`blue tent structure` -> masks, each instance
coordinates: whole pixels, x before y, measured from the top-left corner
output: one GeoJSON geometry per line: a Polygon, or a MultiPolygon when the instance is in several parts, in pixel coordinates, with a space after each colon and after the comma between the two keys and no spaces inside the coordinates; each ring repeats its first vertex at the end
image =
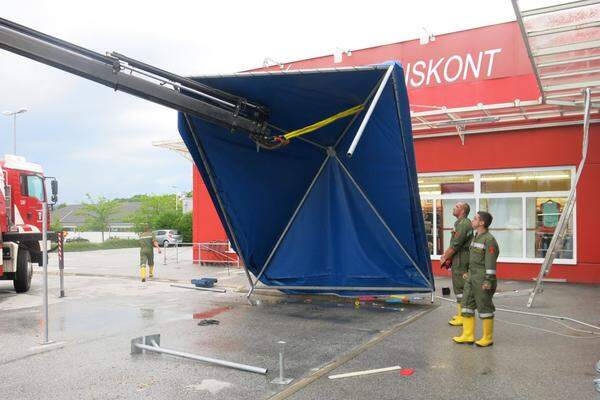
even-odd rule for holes
{"type": "Polygon", "coordinates": [[[205,183],[229,238],[242,260],[253,290],[257,282],[290,293],[331,293],[345,296],[394,294],[413,292],[433,292],[434,284],[418,191],[409,108],[402,67],[397,62],[373,66],[322,70],[241,73],[227,76],[199,77],[195,80],[266,106],[270,110],[269,122],[273,129],[287,132],[304,127],[358,105],[364,105],[362,111],[290,141],[288,145],[271,150],[260,148],[244,132],[235,132],[185,114],[179,113],[179,130],[205,183]],[[250,273],[257,277],[253,282],[250,273]]]}

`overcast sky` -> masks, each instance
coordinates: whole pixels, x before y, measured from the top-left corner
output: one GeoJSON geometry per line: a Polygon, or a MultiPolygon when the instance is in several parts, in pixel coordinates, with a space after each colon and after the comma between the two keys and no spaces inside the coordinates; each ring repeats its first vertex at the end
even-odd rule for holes
{"type": "MultiPolygon", "coordinates": [[[[0,0],[2,17],[99,52],[116,51],[182,75],[234,72],[261,66],[265,56],[283,62],[332,53],[335,48],[354,49],[418,38],[423,26],[433,35],[515,20],[510,0],[482,0],[360,1],[191,1],[162,1],[0,0]]],[[[141,100],[0,49],[0,111],[28,107],[30,111],[18,117],[17,125],[17,153],[44,166],[47,175],[56,176],[60,182],[60,201],[71,203],[82,201],[87,193],[109,197],[126,197],[140,193],[173,193],[173,185],[183,190],[191,190],[191,164],[182,157],[167,150],[153,147],[151,141],[178,138],[175,111],[141,100]]],[[[0,114],[0,155],[12,152],[12,122],[0,114]]]]}

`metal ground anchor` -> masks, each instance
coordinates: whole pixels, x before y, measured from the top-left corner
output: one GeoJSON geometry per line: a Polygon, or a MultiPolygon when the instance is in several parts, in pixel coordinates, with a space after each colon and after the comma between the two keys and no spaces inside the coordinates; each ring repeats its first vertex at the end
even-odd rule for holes
{"type": "Polygon", "coordinates": [[[159,333],[154,335],[148,335],[144,337],[138,337],[131,340],[131,354],[140,354],[145,351],[149,351],[193,360],[200,361],[222,366],[240,370],[250,372],[266,375],[268,371],[267,369],[213,358],[193,354],[164,348],[160,346],[160,337],[159,333]]]}
{"type": "Polygon", "coordinates": [[[285,385],[289,384],[293,379],[294,378],[285,378],[284,375],[284,353],[286,341],[279,341],[276,343],[278,343],[280,347],[279,354],[279,376],[270,382],[274,384],[285,385]]]}

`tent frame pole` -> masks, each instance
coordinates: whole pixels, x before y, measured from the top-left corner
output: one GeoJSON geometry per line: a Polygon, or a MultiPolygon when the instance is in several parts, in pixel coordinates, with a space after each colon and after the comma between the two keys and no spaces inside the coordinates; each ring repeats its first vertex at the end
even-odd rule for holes
{"type": "Polygon", "coordinates": [[[202,162],[209,178],[209,182],[212,187],[222,212],[229,231],[233,240],[239,258],[241,258],[245,273],[250,284],[252,285],[252,280],[246,265],[246,261],[240,247],[229,219],[217,190],[213,175],[208,163],[204,149],[201,145],[200,141],[197,139],[194,126],[188,115],[184,113],[184,118],[191,136],[195,143],[202,162]]]}
{"type": "Polygon", "coordinates": [[[256,280],[254,283],[250,279],[251,287],[246,296],[248,299],[252,294],[256,285],[262,276],[270,262],[275,253],[288,231],[311,191],[314,185],[324,169],[331,156],[328,150],[326,157],[320,167],[303,196],[291,217],[278,239],[270,253],[262,268],[256,278],[256,280]]]}
{"type": "Polygon", "coordinates": [[[348,157],[352,157],[357,145],[361,138],[374,110],[387,83],[391,75],[394,68],[394,64],[391,64],[388,68],[384,76],[382,81],[379,86],[371,103],[351,144],[347,152],[348,157]]]}
{"type": "MultiPolygon", "coordinates": [[[[305,140],[312,144],[327,151],[327,156],[306,192],[279,238],[269,255],[265,263],[257,276],[255,283],[250,279],[251,288],[245,297],[249,298],[253,292],[257,283],[264,273],[270,261],[290,227],[292,223],[307,197],[323,169],[330,157],[329,150],[327,147],[319,145],[309,140],[305,140]]],[[[353,116],[340,135],[333,147],[333,152],[335,155],[335,151],[342,140],[357,119],[361,112],[358,112],[353,116]]],[[[366,104],[375,94],[378,89],[385,78],[384,75],[379,81],[371,90],[369,94],[365,99],[362,104],[366,104]]]]}
{"type": "MultiPolygon", "coordinates": [[[[396,104],[396,110],[400,128],[401,132],[401,140],[405,154],[407,154],[407,145],[404,134],[404,128],[402,122],[402,112],[400,108],[400,100],[398,97],[398,86],[397,77],[394,73],[392,76],[392,84],[394,88],[394,97],[396,104]]],[[[411,175],[407,174],[408,181],[413,193],[418,193],[418,186],[411,175]]],[[[434,300],[434,289],[433,285],[434,279],[433,274],[431,268],[430,269],[429,282],[432,283],[432,304],[434,300]]],[[[408,160],[406,157],[405,160],[407,171],[410,169],[408,165],[408,160]]],[[[431,266],[430,257],[428,255],[427,260],[431,266]]],[[[415,198],[415,205],[420,203],[415,198]]],[[[410,146],[413,146],[413,142],[411,139],[410,146]]],[[[420,213],[422,215],[422,209],[420,213]]],[[[425,231],[423,225],[423,229],[425,233],[425,231]]],[[[411,134],[412,137],[412,131],[411,134]]]]}
{"type": "MultiPolygon", "coordinates": [[[[348,124],[344,129],[337,140],[333,147],[337,152],[337,148],[345,136],[364,109],[365,108],[354,115],[348,124]]],[[[369,94],[362,103],[364,107],[373,97],[383,81],[384,75],[374,86],[371,90],[369,94]]]]}
{"type": "Polygon", "coordinates": [[[411,262],[419,274],[423,277],[430,287],[432,287],[431,281],[424,275],[418,267],[416,263],[413,259],[404,248],[399,239],[395,236],[393,232],[389,226],[375,207],[361,187],[360,187],[341,160],[335,154],[334,157],[348,176],[353,184],[356,188],[380,221],[384,226],[388,232],[392,237],[396,243],[408,258],[411,262]]]}

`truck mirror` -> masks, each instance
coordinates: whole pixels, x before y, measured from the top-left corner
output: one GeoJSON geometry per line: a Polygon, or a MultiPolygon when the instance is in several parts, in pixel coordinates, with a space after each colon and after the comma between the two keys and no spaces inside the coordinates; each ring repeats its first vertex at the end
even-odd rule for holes
{"type": "Polygon", "coordinates": [[[54,205],[57,202],[58,198],[58,181],[55,179],[54,178],[51,182],[51,201],[54,205]]]}

